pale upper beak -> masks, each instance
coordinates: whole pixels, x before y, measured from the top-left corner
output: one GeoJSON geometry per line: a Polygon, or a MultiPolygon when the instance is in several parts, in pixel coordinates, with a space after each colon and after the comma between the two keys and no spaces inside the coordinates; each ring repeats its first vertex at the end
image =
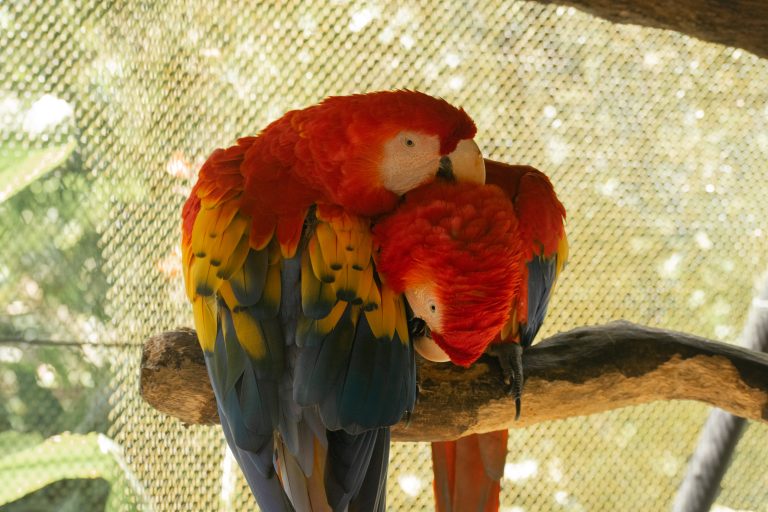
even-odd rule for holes
{"type": "Polygon", "coordinates": [[[422,336],[414,339],[414,347],[419,354],[424,358],[430,361],[437,362],[445,362],[450,361],[450,357],[443,351],[431,337],[426,336],[422,336]]]}
{"type": "Polygon", "coordinates": [[[463,139],[458,144],[455,150],[447,155],[452,171],[453,178],[458,181],[479,183],[484,185],[486,176],[484,160],[477,144],[471,139],[463,139]]]}

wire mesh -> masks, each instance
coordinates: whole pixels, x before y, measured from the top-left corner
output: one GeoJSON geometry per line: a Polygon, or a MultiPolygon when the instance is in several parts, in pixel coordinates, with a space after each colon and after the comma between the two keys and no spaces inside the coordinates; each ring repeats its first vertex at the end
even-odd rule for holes
{"type": "MultiPolygon", "coordinates": [[[[487,157],[536,166],[549,174],[567,208],[572,254],[542,334],[619,318],[735,342],[757,280],[767,265],[768,63],[740,50],[705,43],[673,32],[615,25],[568,8],[525,2],[335,2],[321,3],[54,1],[31,0],[0,3],[0,476],[8,490],[0,492],[0,510],[247,510],[256,507],[217,429],[185,426],[152,410],[139,398],[137,385],[141,341],[149,335],[192,322],[182,289],[178,248],[180,207],[204,158],[215,148],[254,132],[289,109],[313,103],[328,95],[394,88],[416,88],[463,106],[477,122],[479,143],[487,157]]],[[[512,431],[502,498],[503,511],[668,509],[708,409],[699,404],[670,401],[512,431]]],[[[768,511],[768,429],[754,423],[745,432],[717,503],[733,510],[768,511]]],[[[391,510],[432,510],[429,447],[421,444],[397,444],[393,450],[387,499],[391,510]]]]}

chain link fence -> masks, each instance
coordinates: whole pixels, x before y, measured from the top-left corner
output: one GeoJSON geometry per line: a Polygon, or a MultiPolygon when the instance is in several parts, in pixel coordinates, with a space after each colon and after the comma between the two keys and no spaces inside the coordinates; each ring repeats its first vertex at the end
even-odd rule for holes
{"type": "MultiPolygon", "coordinates": [[[[218,429],[185,426],[150,409],[137,394],[141,343],[149,335],[192,322],[183,291],[178,244],[181,205],[205,156],[214,148],[256,131],[289,109],[314,103],[327,95],[395,88],[417,88],[464,107],[477,122],[480,148],[492,159],[534,165],[550,175],[568,211],[571,259],[552,304],[543,334],[620,318],[736,343],[756,284],[768,264],[768,63],[740,50],[704,43],[673,32],[614,25],[568,8],[525,2],[264,2],[8,1],[0,8],[0,511],[250,510],[256,508],[218,429]]],[[[708,410],[701,404],[670,401],[512,431],[501,499],[504,511],[668,510],[708,410]]],[[[768,428],[752,423],[743,436],[717,502],[721,510],[768,511],[768,428]]],[[[429,445],[401,443],[394,446],[388,491],[391,510],[432,510],[429,445]]]]}

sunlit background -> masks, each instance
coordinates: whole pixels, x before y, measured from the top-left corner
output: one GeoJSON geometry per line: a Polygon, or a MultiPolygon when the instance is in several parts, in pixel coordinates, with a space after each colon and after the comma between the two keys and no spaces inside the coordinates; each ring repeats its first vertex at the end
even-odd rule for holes
{"type": "MultiPolygon", "coordinates": [[[[246,510],[255,507],[217,428],[186,427],[148,407],[137,394],[141,345],[146,336],[193,322],[182,289],[178,245],[180,208],[202,162],[212,149],[254,132],[289,109],[312,104],[327,95],[395,88],[417,88],[462,106],[477,120],[479,144],[487,156],[509,162],[531,164],[549,173],[567,209],[571,256],[543,334],[620,318],[737,343],[753,293],[768,263],[768,62],[743,51],[702,42],[673,32],[614,25],[571,9],[528,2],[334,2],[312,5],[296,1],[263,6],[252,2],[89,2],[32,0],[0,3],[0,511],[246,510]]],[[[501,504],[506,512],[668,510],[708,410],[701,404],[671,401],[512,431],[501,504]]],[[[768,427],[752,423],[741,440],[717,502],[721,510],[768,511],[768,427]]],[[[399,444],[393,449],[388,498],[391,510],[432,510],[429,445],[399,444]]]]}

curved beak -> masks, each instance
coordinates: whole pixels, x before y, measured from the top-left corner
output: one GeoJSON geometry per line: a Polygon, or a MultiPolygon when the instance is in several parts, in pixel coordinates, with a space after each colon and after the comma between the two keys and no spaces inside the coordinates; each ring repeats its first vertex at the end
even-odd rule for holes
{"type": "Polygon", "coordinates": [[[437,362],[445,362],[450,361],[450,357],[446,353],[433,339],[432,337],[425,333],[425,335],[420,337],[415,338],[413,342],[415,350],[424,358],[430,361],[437,362]]]}
{"type": "Polygon", "coordinates": [[[454,151],[447,155],[441,158],[438,176],[445,179],[483,184],[485,183],[485,166],[483,158],[479,148],[473,139],[463,139],[459,143],[454,151]]]}

